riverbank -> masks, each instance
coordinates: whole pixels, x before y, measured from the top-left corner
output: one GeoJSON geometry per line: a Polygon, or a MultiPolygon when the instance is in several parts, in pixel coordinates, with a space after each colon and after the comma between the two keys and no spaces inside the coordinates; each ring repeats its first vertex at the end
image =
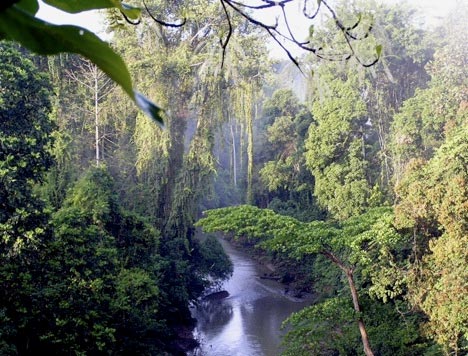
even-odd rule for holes
{"type": "Polygon", "coordinates": [[[251,258],[258,263],[260,274],[259,272],[258,278],[265,280],[272,280],[282,284],[284,288],[283,292],[286,296],[299,299],[312,299],[312,283],[310,279],[310,273],[302,274],[297,272],[295,267],[293,261],[275,259],[266,252],[258,248],[244,245],[241,242],[228,240],[221,237],[217,237],[222,241],[226,241],[227,242],[240,251],[246,254],[251,258]]]}
{"type": "Polygon", "coordinates": [[[276,273],[275,266],[264,260],[260,263],[248,253],[224,240],[219,241],[233,262],[234,270],[232,277],[223,283],[212,298],[207,298],[192,309],[192,316],[197,319],[197,325],[194,331],[195,338],[200,342],[200,346],[187,354],[193,356],[207,356],[226,355],[239,356],[251,355],[260,356],[278,356],[283,332],[281,328],[283,321],[293,313],[309,305],[312,301],[307,298],[295,298],[284,293],[287,286],[267,277],[276,273]]]}
{"type": "Polygon", "coordinates": [[[171,352],[176,356],[184,356],[196,348],[200,345],[199,341],[194,337],[194,330],[196,326],[197,320],[192,318],[191,322],[184,325],[179,325],[175,328],[176,330],[177,337],[174,341],[171,346],[171,352]]]}

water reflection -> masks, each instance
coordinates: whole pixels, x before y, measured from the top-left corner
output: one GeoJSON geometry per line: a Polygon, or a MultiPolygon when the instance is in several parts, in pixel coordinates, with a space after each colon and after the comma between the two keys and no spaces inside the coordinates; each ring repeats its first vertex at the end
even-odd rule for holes
{"type": "Polygon", "coordinates": [[[221,300],[208,300],[203,302],[193,310],[193,315],[198,321],[195,335],[201,343],[201,347],[190,355],[217,356],[275,356],[280,354],[279,347],[281,339],[281,324],[291,313],[300,309],[309,304],[309,302],[294,300],[283,295],[284,286],[274,281],[258,279],[262,273],[254,261],[244,254],[236,250],[228,243],[221,241],[225,250],[229,254],[234,266],[233,276],[223,284],[222,289],[229,291],[229,297],[221,300]]]}

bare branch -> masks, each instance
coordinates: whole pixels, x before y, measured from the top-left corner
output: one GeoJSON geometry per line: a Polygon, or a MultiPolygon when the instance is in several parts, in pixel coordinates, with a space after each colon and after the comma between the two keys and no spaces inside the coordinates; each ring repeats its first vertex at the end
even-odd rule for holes
{"type": "Polygon", "coordinates": [[[285,52],[288,57],[296,66],[302,74],[304,74],[298,62],[292,55],[288,49],[281,43],[271,31],[269,28],[267,31],[274,40],[285,52]]]}
{"type": "MultiPolygon", "coordinates": [[[[353,41],[357,41],[366,39],[372,31],[373,27],[370,23],[361,36],[354,32],[359,26],[363,27],[363,15],[359,14],[357,20],[351,25],[345,26],[333,8],[329,5],[328,0],[324,0],[316,1],[317,5],[315,10],[313,10],[312,0],[304,0],[302,11],[304,17],[310,20],[315,20],[321,10],[328,12],[335,24],[338,31],[343,35],[344,39],[343,43],[346,48],[340,53],[325,53],[322,47],[314,47],[310,40],[299,41],[294,33],[285,8],[288,3],[291,3],[296,0],[261,0],[260,4],[250,4],[246,3],[242,0],[219,0],[221,4],[227,22],[228,30],[226,37],[219,40],[222,51],[222,60],[221,67],[224,66],[227,48],[234,33],[232,13],[230,13],[229,8],[246,20],[249,23],[260,28],[267,32],[272,39],[277,43],[286,54],[289,59],[300,69],[298,61],[293,57],[289,48],[292,46],[314,54],[317,58],[329,61],[347,61],[354,57],[359,64],[365,67],[370,67],[379,61],[379,55],[368,63],[362,60],[356,52],[353,41]],[[256,18],[254,12],[266,9],[278,9],[281,14],[276,20],[274,24],[269,24],[256,18]],[[284,22],[286,29],[282,30],[279,26],[279,18],[284,22]],[[291,45],[287,47],[281,39],[286,41],[291,45]]],[[[143,0],[144,6],[148,14],[154,21],[162,26],[176,28],[183,26],[186,22],[186,18],[180,23],[174,24],[159,20],[152,14],[145,1],[143,0]]]]}
{"type": "Polygon", "coordinates": [[[238,6],[251,9],[257,10],[271,8],[278,6],[283,6],[287,3],[293,1],[293,0],[273,1],[264,0],[263,2],[267,3],[264,5],[256,5],[258,6],[253,5],[249,5],[239,2],[232,0],[231,1],[232,3],[238,6]]]}
{"type": "Polygon", "coordinates": [[[141,22],[141,20],[139,19],[133,22],[133,21],[129,19],[123,11],[120,11],[126,22],[132,25],[136,25],[135,26],[140,24],[141,22]]]}
{"type": "Polygon", "coordinates": [[[278,25],[277,21],[275,25],[269,25],[255,19],[246,13],[236,6],[232,0],[220,0],[223,2],[227,4],[232,8],[239,14],[246,19],[251,23],[265,29],[276,29],[278,25]]]}
{"type": "Polygon", "coordinates": [[[307,3],[310,1],[306,0],[304,1],[303,12],[304,16],[309,19],[313,20],[318,14],[320,10],[321,6],[321,2],[318,2],[318,5],[316,11],[311,15],[308,14],[307,9],[307,3]]]}
{"type": "Polygon", "coordinates": [[[183,26],[186,22],[186,18],[183,19],[181,23],[178,24],[170,23],[157,19],[151,12],[148,7],[145,0],[143,0],[143,3],[146,10],[148,14],[153,20],[154,21],[162,26],[174,28],[179,28],[183,26]]]}
{"type": "Polygon", "coordinates": [[[220,43],[222,48],[222,57],[221,68],[223,68],[224,64],[225,56],[227,47],[233,31],[231,20],[229,13],[223,0],[221,0],[221,2],[226,18],[227,19],[229,28],[228,33],[224,42],[222,41],[224,40],[220,39],[220,43]]]}

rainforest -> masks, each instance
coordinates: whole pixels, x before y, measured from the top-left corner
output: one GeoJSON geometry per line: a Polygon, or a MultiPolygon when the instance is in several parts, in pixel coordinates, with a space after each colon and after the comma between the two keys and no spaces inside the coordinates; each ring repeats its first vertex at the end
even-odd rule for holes
{"type": "MultiPolygon", "coordinates": [[[[35,355],[44,352],[54,355],[229,355],[229,351],[212,345],[205,349],[195,330],[220,321],[198,308],[209,299],[228,320],[234,312],[223,303],[233,298],[224,288],[240,264],[250,273],[239,279],[236,292],[254,294],[252,281],[263,280],[276,284],[258,316],[282,315],[278,325],[274,324],[272,355],[468,355],[468,5],[461,2],[435,24],[425,23],[422,14],[408,3],[368,1],[284,1],[178,0],[67,2],[53,0],[43,1],[70,13],[99,8],[108,44],[83,28],[76,34],[71,26],[55,27],[36,18],[38,0],[7,1],[0,6],[0,355],[35,355]],[[290,10],[293,3],[308,23],[307,33],[297,34],[290,10]],[[297,304],[276,303],[276,293],[297,304]],[[279,10],[274,17],[261,11],[279,10]],[[273,56],[272,45],[283,54],[273,56]]],[[[238,356],[263,356],[266,352],[251,349],[238,356]]]]}

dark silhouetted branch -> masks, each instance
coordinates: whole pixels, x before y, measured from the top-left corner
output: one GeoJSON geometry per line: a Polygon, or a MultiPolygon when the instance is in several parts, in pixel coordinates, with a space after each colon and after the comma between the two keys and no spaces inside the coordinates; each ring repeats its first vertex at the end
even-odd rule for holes
{"type": "Polygon", "coordinates": [[[221,37],[220,42],[222,49],[222,57],[221,68],[223,68],[225,59],[226,49],[228,45],[233,32],[233,29],[231,19],[228,11],[223,1],[221,1],[222,6],[229,26],[228,33],[224,42],[221,37]]]}
{"type": "Polygon", "coordinates": [[[135,21],[130,20],[123,11],[120,11],[126,22],[130,24],[135,26],[140,24],[141,22],[141,20],[139,19],[135,21]]]}
{"type": "MultiPolygon", "coordinates": [[[[373,26],[369,23],[368,28],[364,28],[362,36],[352,32],[360,26],[364,26],[362,14],[359,14],[358,18],[351,26],[345,26],[333,8],[328,4],[328,0],[303,0],[303,5],[302,12],[305,18],[311,20],[315,20],[321,11],[326,11],[331,17],[335,24],[338,31],[343,35],[345,48],[342,52],[338,53],[325,52],[322,47],[314,47],[310,40],[300,41],[296,38],[285,8],[287,4],[298,0],[258,0],[257,4],[249,4],[245,3],[241,0],[219,0],[221,4],[228,27],[228,32],[225,38],[220,38],[219,42],[222,49],[222,66],[224,65],[227,48],[234,33],[233,20],[231,10],[239,15],[249,23],[262,29],[277,43],[286,54],[289,59],[300,69],[299,63],[294,57],[288,47],[294,46],[307,52],[311,52],[318,58],[329,61],[347,61],[354,57],[358,63],[364,67],[369,67],[379,62],[380,52],[378,52],[375,58],[368,63],[361,59],[355,51],[355,46],[354,41],[358,41],[366,39],[372,31],[373,26]],[[256,13],[266,9],[279,9],[280,13],[274,24],[267,23],[255,17],[256,13]],[[280,29],[278,20],[281,19],[284,23],[286,29],[280,29]],[[317,3],[314,12],[310,1],[317,3]],[[286,45],[288,42],[290,46],[286,45]]],[[[170,23],[157,19],[152,13],[144,0],[143,1],[144,6],[148,14],[154,21],[162,26],[176,28],[183,26],[186,22],[186,18],[180,23],[170,23]]],[[[125,19],[131,23],[124,15],[125,19]]]]}
{"type": "Polygon", "coordinates": [[[186,21],[186,19],[184,18],[181,23],[176,24],[174,23],[169,23],[158,19],[152,14],[147,5],[145,1],[143,0],[143,3],[146,10],[148,14],[153,20],[154,21],[162,26],[167,27],[175,28],[179,28],[185,25],[186,21]]]}

